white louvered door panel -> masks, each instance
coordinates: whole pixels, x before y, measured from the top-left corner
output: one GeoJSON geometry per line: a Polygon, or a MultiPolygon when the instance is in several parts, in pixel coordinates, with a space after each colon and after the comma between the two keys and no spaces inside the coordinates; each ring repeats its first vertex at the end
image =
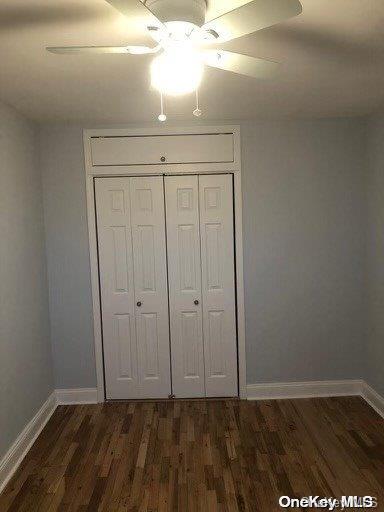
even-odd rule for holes
{"type": "Polygon", "coordinates": [[[236,320],[235,311],[234,248],[233,202],[232,179],[231,175],[199,175],[201,253],[202,257],[202,291],[205,368],[205,377],[206,397],[238,396],[236,320]]]}
{"type": "Polygon", "coordinates": [[[129,178],[97,178],[95,182],[99,255],[103,331],[106,392],[107,398],[136,398],[141,396],[140,384],[138,378],[138,367],[135,322],[133,264],[130,213],[130,187],[129,178]]]}
{"type": "Polygon", "coordinates": [[[202,328],[201,289],[201,263],[200,252],[198,176],[167,176],[165,180],[166,215],[168,250],[168,263],[172,370],[172,382],[173,392],[177,398],[193,398],[205,396],[204,358],[202,328]]]}
{"type": "Polygon", "coordinates": [[[167,273],[163,177],[135,177],[130,179],[131,217],[133,248],[136,324],[138,355],[138,365],[139,379],[142,391],[142,396],[148,398],[165,398],[171,393],[168,306],[167,273]]]}

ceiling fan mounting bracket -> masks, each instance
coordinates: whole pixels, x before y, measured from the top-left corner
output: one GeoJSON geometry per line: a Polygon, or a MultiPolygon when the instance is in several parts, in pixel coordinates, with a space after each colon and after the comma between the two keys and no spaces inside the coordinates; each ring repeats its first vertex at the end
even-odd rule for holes
{"type": "Polygon", "coordinates": [[[206,0],[145,0],[143,3],[151,10],[156,17],[164,23],[178,21],[186,22],[201,27],[205,22],[205,18],[207,6],[206,0]]]}

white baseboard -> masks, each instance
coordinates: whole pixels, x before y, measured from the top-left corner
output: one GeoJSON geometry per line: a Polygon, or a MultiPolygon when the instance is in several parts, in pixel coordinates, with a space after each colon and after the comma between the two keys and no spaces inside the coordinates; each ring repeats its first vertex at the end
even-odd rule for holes
{"type": "Polygon", "coordinates": [[[56,408],[56,397],[54,391],[48,398],[35,415],[24,428],[0,462],[0,493],[11,478],[52,415],[56,408]]]}
{"type": "Polygon", "coordinates": [[[79,389],[57,389],[52,393],[19,435],[8,451],[0,461],[0,493],[11,478],[50,418],[58,405],[81,404],[88,404],[97,403],[97,388],[81,388],[79,389]]]}
{"type": "Polygon", "coordinates": [[[361,395],[364,381],[360,380],[340,380],[336,381],[311,381],[299,382],[271,383],[253,384],[247,385],[247,394],[248,400],[260,400],[283,399],[306,398],[340,396],[357,395],[361,395]]]}
{"type": "Polygon", "coordinates": [[[365,400],[380,416],[384,418],[384,397],[378,393],[367,383],[363,381],[362,391],[361,395],[365,400]]]}
{"type": "Polygon", "coordinates": [[[74,389],[56,389],[56,397],[58,406],[59,405],[84,404],[93,404],[98,403],[97,394],[97,388],[76,388],[74,389]]]}

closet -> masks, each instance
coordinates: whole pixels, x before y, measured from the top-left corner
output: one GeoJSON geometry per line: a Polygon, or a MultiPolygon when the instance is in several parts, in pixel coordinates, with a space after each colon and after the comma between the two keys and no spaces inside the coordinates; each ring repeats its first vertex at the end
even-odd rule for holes
{"type": "Polygon", "coordinates": [[[238,390],[233,202],[232,174],[183,175],[95,178],[95,195],[105,384],[107,399],[184,398],[238,396],[238,390]]]}

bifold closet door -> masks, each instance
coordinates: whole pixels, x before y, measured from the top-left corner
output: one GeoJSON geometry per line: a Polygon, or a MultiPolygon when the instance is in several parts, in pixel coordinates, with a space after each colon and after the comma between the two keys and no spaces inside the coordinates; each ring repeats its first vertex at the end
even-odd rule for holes
{"type": "Polygon", "coordinates": [[[235,277],[233,205],[232,175],[199,175],[199,202],[201,245],[202,293],[203,328],[205,363],[205,385],[207,397],[238,396],[237,349],[237,338],[235,304],[235,277]]]}
{"type": "Polygon", "coordinates": [[[177,398],[190,397],[205,397],[204,356],[202,322],[201,285],[201,268],[199,218],[199,201],[198,178],[195,174],[191,176],[173,176],[165,178],[166,215],[167,223],[168,261],[170,320],[172,367],[172,382],[173,392],[177,398]]]}
{"type": "Polygon", "coordinates": [[[170,364],[165,229],[163,179],[159,176],[138,178],[96,178],[95,183],[102,314],[106,396],[111,399],[148,398],[166,398],[170,393],[170,364]]]}
{"type": "Polygon", "coordinates": [[[173,393],[178,397],[221,397],[238,395],[237,370],[237,346],[235,306],[233,196],[231,175],[165,176],[165,192],[167,225],[171,344],[173,393]]]}

